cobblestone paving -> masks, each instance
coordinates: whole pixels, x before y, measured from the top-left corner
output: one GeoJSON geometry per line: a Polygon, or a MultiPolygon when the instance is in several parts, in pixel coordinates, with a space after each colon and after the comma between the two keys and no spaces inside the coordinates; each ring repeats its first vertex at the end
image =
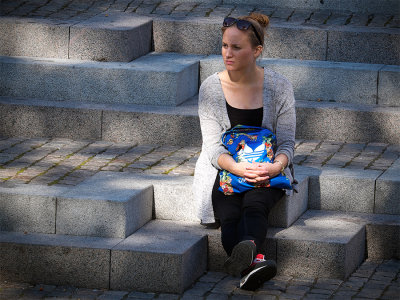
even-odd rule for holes
{"type": "Polygon", "coordinates": [[[345,281],[335,279],[313,278],[299,278],[283,276],[278,276],[266,283],[259,289],[254,292],[245,291],[238,288],[238,278],[231,277],[223,273],[209,272],[204,275],[189,289],[183,295],[173,294],[166,294],[146,293],[134,291],[119,291],[86,289],[67,286],[39,285],[32,285],[25,283],[0,282],[0,299],[95,299],[102,300],[141,299],[180,299],[195,300],[199,299],[216,300],[244,300],[251,299],[255,300],[290,299],[336,299],[340,300],[353,299],[389,299],[398,300],[400,293],[400,260],[367,260],[345,281]]]}
{"type": "Polygon", "coordinates": [[[332,25],[355,26],[389,28],[400,28],[400,17],[395,11],[390,15],[344,12],[321,10],[309,10],[293,9],[221,4],[221,1],[216,1],[212,3],[203,3],[200,1],[188,3],[183,1],[137,0],[101,0],[97,1],[93,0],[2,0],[0,5],[0,16],[7,16],[30,17],[81,21],[103,12],[118,11],[154,16],[193,17],[199,17],[220,18],[231,15],[234,16],[245,15],[254,11],[261,12],[269,16],[273,23],[305,24],[312,25],[332,25]]]}
{"type": "MultiPolygon", "coordinates": [[[[2,137],[0,141],[0,184],[14,183],[33,184],[43,184],[61,186],[73,186],[101,171],[161,174],[168,176],[182,175],[193,176],[194,169],[201,147],[188,147],[141,145],[100,141],[84,141],[80,140],[35,138],[31,139],[2,137]]],[[[334,141],[306,140],[297,140],[296,145],[294,162],[296,165],[309,166],[316,168],[336,168],[357,169],[385,171],[400,155],[400,145],[391,145],[380,143],[347,143],[334,141]]]]}

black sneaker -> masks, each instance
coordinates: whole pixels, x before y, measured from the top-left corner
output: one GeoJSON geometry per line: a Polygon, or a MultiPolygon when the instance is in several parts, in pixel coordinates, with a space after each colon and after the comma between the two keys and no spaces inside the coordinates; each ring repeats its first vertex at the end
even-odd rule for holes
{"type": "Polygon", "coordinates": [[[250,266],[252,263],[256,253],[256,246],[254,242],[250,240],[246,240],[237,244],[233,249],[231,256],[226,260],[224,264],[224,268],[225,272],[233,276],[240,276],[241,272],[250,266]]]}
{"type": "Polygon", "coordinates": [[[249,268],[242,273],[242,277],[240,281],[240,287],[241,289],[254,291],[263,285],[263,283],[271,279],[276,275],[277,271],[276,263],[272,260],[265,260],[264,257],[262,259],[257,257],[249,268]]]}

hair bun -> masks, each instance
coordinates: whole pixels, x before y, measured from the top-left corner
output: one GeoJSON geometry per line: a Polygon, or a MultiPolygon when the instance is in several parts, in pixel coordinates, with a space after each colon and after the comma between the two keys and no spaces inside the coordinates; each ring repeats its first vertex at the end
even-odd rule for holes
{"type": "Polygon", "coordinates": [[[248,16],[252,19],[258,22],[261,26],[261,27],[266,28],[268,26],[269,22],[269,17],[265,15],[260,13],[253,12],[248,16]]]}

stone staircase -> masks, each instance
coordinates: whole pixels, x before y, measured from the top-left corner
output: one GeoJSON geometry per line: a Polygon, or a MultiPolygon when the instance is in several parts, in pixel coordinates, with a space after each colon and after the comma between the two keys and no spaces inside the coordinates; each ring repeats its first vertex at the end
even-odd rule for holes
{"type": "MultiPolygon", "coordinates": [[[[369,143],[367,147],[382,146],[399,149],[400,107],[400,54],[399,5],[397,1],[386,1],[377,5],[376,1],[230,1],[94,1],[90,4],[78,0],[36,1],[2,1],[0,24],[0,135],[11,137],[52,137],[159,145],[200,146],[201,138],[197,110],[197,92],[200,84],[208,75],[223,69],[222,59],[218,55],[220,47],[220,24],[225,15],[237,16],[252,11],[261,11],[271,16],[271,26],[260,65],[271,68],[288,77],[293,84],[296,98],[297,139],[369,143]]],[[[8,280],[87,287],[160,292],[182,293],[206,270],[220,271],[226,256],[220,244],[220,231],[202,228],[199,224],[191,194],[192,176],[171,176],[152,174],[102,171],[80,183],[71,187],[35,183],[13,184],[4,179],[0,186],[0,253],[1,277],[8,280]]],[[[325,165],[324,161],[296,162],[296,177],[299,182],[299,193],[281,200],[271,213],[266,249],[268,256],[277,260],[279,274],[284,275],[346,279],[366,258],[400,258],[400,150],[391,163],[382,168],[354,168],[339,164],[325,165]]]]}

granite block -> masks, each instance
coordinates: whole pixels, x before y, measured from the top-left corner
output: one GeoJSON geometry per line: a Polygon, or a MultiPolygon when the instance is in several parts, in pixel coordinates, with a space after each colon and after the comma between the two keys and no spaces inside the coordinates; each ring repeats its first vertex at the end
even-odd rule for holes
{"type": "MultiPolygon", "coordinates": [[[[202,54],[220,54],[222,45],[221,20],[216,18],[195,18],[189,21],[185,19],[160,18],[154,20],[154,43],[155,51],[160,52],[172,52],[202,54]]],[[[300,28],[288,25],[276,24],[272,24],[268,31],[265,41],[263,56],[270,57],[326,60],[326,44],[327,34],[325,30],[304,26],[300,28]]]]}
{"type": "Polygon", "coordinates": [[[378,29],[362,28],[353,28],[345,30],[342,28],[339,30],[329,30],[328,35],[328,39],[327,60],[333,61],[352,62],[356,61],[362,63],[400,65],[400,35],[398,31],[394,29],[386,29],[382,30],[378,29]]]}
{"type": "Polygon", "coordinates": [[[198,218],[195,204],[193,200],[192,190],[193,180],[193,176],[167,176],[167,178],[158,176],[150,179],[153,184],[154,190],[154,197],[155,219],[191,221],[200,223],[200,219],[198,218]]]}
{"type": "Polygon", "coordinates": [[[370,214],[351,212],[327,211],[309,210],[300,218],[305,219],[323,219],[328,222],[340,220],[353,223],[361,226],[365,226],[366,230],[366,254],[368,258],[375,259],[387,259],[399,257],[400,241],[400,237],[399,233],[400,227],[400,215],[374,214],[370,214]]]}
{"type": "Polygon", "coordinates": [[[153,53],[128,63],[101,62],[70,60],[17,58],[4,57],[0,58],[0,66],[2,70],[0,77],[0,94],[4,96],[36,98],[36,99],[81,101],[85,102],[120,103],[130,103],[152,105],[169,105],[176,106],[196,94],[198,89],[198,56],[182,55],[171,53],[157,54],[153,53]]]}
{"type": "MultiPolygon", "coordinates": [[[[269,68],[283,75],[292,83],[296,99],[307,100],[322,100],[340,102],[348,102],[362,104],[376,104],[377,95],[376,91],[378,76],[378,72],[382,65],[373,65],[354,63],[344,63],[321,61],[307,61],[283,59],[261,59],[257,62],[260,66],[269,68]]],[[[214,73],[225,69],[221,56],[212,55],[200,61],[200,78],[201,82],[214,73]]]]}
{"type": "Polygon", "coordinates": [[[92,110],[84,108],[79,109],[75,108],[69,108],[52,106],[32,105],[31,101],[22,102],[17,100],[0,99],[0,134],[7,136],[32,137],[42,136],[45,137],[55,137],[77,139],[101,139],[101,111],[92,110]]]}
{"type": "Polygon", "coordinates": [[[264,49],[262,56],[265,58],[285,58],[311,60],[326,60],[327,35],[326,31],[315,27],[297,26],[284,25],[274,26],[272,25],[268,30],[265,38],[264,49]]]}
{"type": "Polygon", "coordinates": [[[153,20],[153,28],[154,48],[156,52],[175,52],[182,53],[205,54],[216,54],[221,52],[221,47],[222,43],[221,38],[221,20],[217,19],[203,18],[195,18],[189,21],[188,20],[180,19],[159,18],[153,20]]]}
{"type": "Polygon", "coordinates": [[[206,78],[215,73],[224,70],[224,64],[223,59],[221,55],[210,55],[206,57],[205,57],[200,60],[200,82],[202,83],[206,78]]]}
{"type": "Polygon", "coordinates": [[[55,233],[56,221],[55,223],[56,207],[56,197],[66,190],[59,187],[53,187],[37,185],[15,185],[17,186],[7,188],[2,186],[0,189],[0,231],[48,233],[55,233]]]}
{"type": "Polygon", "coordinates": [[[307,139],[332,140],[336,140],[354,142],[381,142],[393,144],[400,144],[400,136],[397,129],[400,124],[400,111],[398,107],[371,107],[357,104],[318,102],[310,101],[296,101],[296,117],[297,121],[296,132],[296,138],[307,139]]]}
{"type": "MultiPolygon", "coordinates": [[[[378,105],[384,105],[400,107],[400,66],[386,66],[379,71],[378,99],[378,105]]],[[[400,49],[396,52],[399,53],[400,49]]]]}
{"type": "Polygon", "coordinates": [[[278,273],[291,276],[321,277],[326,278],[335,278],[343,280],[349,276],[360,264],[364,260],[365,248],[365,229],[363,225],[357,224],[340,219],[326,218],[323,216],[315,217],[303,218],[294,223],[290,228],[279,231],[273,236],[277,241],[277,259],[278,273]]]}
{"type": "Polygon", "coordinates": [[[376,104],[376,91],[378,70],[383,66],[379,65],[371,65],[355,63],[345,63],[317,61],[283,60],[266,59],[260,61],[260,65],[271,69],[285,76],[292,83],[296,99],[309,100],[321,100],[339,102],[346,102],[362,104],[376,104]]]}
{"type": "Polygon", "coordinates": [[[199,222],[195,205],[188,205],[188,201],[193,202],[192,190],[193,176],[171,176],[146,174],[102,172],[95,175],[93,180],[86,181],[84,185],[100,182],[114,182],[118,183],[118,187],[125,186],[129,186],[133,189],[134,188],[152,187],[152,191],[151,200],[154,206],[153,212],[155,219],[166,220],[199,222]]]}
{"type": "Polygon", "coordinates": [[[313,175],[310,177],[309,192],[309,209],[333,210],[370,213],[374,213],[374,201],[375,181],[382,172],[373,170],[354,170],[338,169],[337,168],[324,170],[317,176],[313,175]]]}
{"type": "Polygon", "coordinates": [[[224,272],[224,263],[228,257],[222,245],[221,240],[221,233],[220,228],[216,229],[204,229],[207,235],[208,241],[208,270],[215,272],[224,272]]]}
{"type": "Polygon", "coordinates": [[[168,221],[152,221],[112,249],[111,256],[111,272],[110,289],[125,290],[132,289],[145,292],[154,292],[181,293],[192,284],[199,277],[205,272],[207,265],[207,240],[205,236],[200,234],[196,234],[197,229],[193,229],[194,224],[168,221]]]}
{"type": "Polygon", "coordinates": [[[103,139],[121,142],[129,142],[149,144],[166,144],[182,146],[197,146],[201,145],[201,135],[199,119],[197,115],[185,115],[174,113],[164,113],[140,111],[131,112],[125,111],[106,110],[103,112],[102,133],[103,139]],[[151,132],[148,128],[152,128],[151,132]]]}
{"type": "Polygon", "coordinates": [[[391,223],[387,224],[367,224],[366,228],[367,250],[368,258],[375,259],[400,259],[400,223],[398,222],[395,224],[391,223]]]}
{"type": "Polygon", "coordinates": [[[266,259],[271,259],[275,261],[276,263],[277,259],[277,239],[274,238],[276,233],[280,232],[283,228],[273,227],[269,227],[267,233],[265,244],[265,255],[266,259]]]}
{"type": "Polygon", "coordinates": [[[113,237],[124,238],[130,235],[149,221],[152,217],[153,189],[151,185],[146,185],[136,184],[131,181],[122,179],[117,172],[108,172],[104,174],[101,172],[78,185],[72,188],[61,196],[57,198],[57,234],[66,234],[105,237],[113,237]]]}
{"type": "Polygon", "coordinates": [[[400,215],[400,203],[399,199],[400,189],[400,159],[397,159],[390,168],[385,171],[376,181],[375,200],[375,206],[374,213],[400,215]]]}
{"type": "Polygon", "coordinates": [[[270,212],[268,217],[269,225],[276,227],[281,227],[286,228],[292,225],[298,218],[301,215],[306,211],[308,204],[308,175],[296,175],[296,178],[299,183],[296,188],[299,193],[293,192],[291,196],[286,195],[278,202],[275,205],[270,212]]]}
{"type": "MultiPolygon", "coordinates": [[[[185,55],[173,53],[151,53],[134,61],[131,66],[141,72],[141,78],[142,82],[134,82],[139,88],[141,83],[142,87],[136,91],[136,97],[135,104],[176,106],[198,93],[198,77],[199,61],[204,56],[194,55],[185,55]]],[[[133,88],[132,82],[129,88],[133,88]]],[[[133,77],[137,80],[140,79],[133,77]]]]}
{"type": "Polygon", "coordinates": [[[2,280],[6,280],[18,282],[29,282],[33,284],[68,285],[87,288],[109,288],[110,256],[111,248],[120,242],[120,239],[108,239],[89,237],[82,237],[55,235],[39,234],[25,234],[4,232],[0,232],[0,265],[2,266],[0,273],[2,280]]]}
{"type": "Polygon", "coordinates": [[[0,22],[0,55],[11,56],[23,56],[40,57],[59,58],[68,59],[68,49],[69,27],[72,23],[64,22],[58,22],[41,19],[22,18],[12,17],[1,17],[0,22]]]}
{"type": "Polygon", "coordinates": [[[151,47],[152,23],[151,19],[143,16],[114,12],[108,12],[96,16],[70,27],[69,58],[74,59],[78,59],[102,61],[115,61],[128,62],[146,54],[151,51],[151,47]]]}

